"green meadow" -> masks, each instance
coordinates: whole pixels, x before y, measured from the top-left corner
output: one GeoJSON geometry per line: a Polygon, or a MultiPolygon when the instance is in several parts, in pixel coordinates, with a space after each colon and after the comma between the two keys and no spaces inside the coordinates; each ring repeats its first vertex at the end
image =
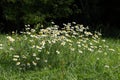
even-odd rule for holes
{"type": "Polygon", "coordinates": [[[90,32],[88,27],[85,27],[82,25],[74,23],[67,23],[69,24],[64,24],[64,28],[60,29],[59,30],[59,26],[55,25],[52,26],[45,29],[33,29],[29,28],[29,25],[26,25],[26,30],[20,34],[18,34],[14,32],[11,33],[13,34],[1,34],[0,37],[0,80],[119,80],[120,78],[120,39],[102,38],[102,34],[98,32],[90,32]]]}

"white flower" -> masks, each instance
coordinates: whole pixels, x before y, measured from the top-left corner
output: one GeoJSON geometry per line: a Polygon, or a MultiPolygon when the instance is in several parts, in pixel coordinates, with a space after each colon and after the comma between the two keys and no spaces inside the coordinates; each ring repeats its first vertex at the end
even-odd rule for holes
{"type": "Polygon", "coordinates": [[[41,49],[41,47],[40,46],[36,46],[37,49],[41,49]]]}
{"type": "Polygon", "coordinates": [[[78,45],[78,47],[81,47],[81,45],[78,45]]]}
{"type": "Polygon", "coordinates": [[[27,63],[27,66],[30,66],[30,63],[27,63]]]}
{"type": "Polygon", "coordinates": [[[14,30],[13,32],[12,30],[12,34],[15,34],[14,30]]]}
{"type": "Polygon", "coordinates": [[[52,43],[56,43],[56,40],[52,40],[52,43]]]}
{"type": "Polygon", "coordinates": [[[77,52],[82,53],[84,52],[80,50],[77,52]]]}
{"type": "Polygon", "coordinates": [[[17,61],[18,59],[17,58],[13,58],[13,61],[17,61]]]}
{"type": "Polygon", "coordinates": [[[50,54],[49,50],[48,52],[47,50],[47,54],[50,54]]]}
{"type": "Polygon", "coordinates": [[[92,45],[94,44],[90,42],[90,45],[92,45]]]}
{"type": "Polygon", "coordinates": [[[82,42],[78,41],[77,44],[80,44],[82,42]]]}
{"type": "Polygon", "coordinates": [[[33,65],[36,66],[38,64],[36,62],[32,61],[33,65]]]}
{"type": "Polygon", "coordinates": [[[72,41],[73,40],[67,39],[66,40],[66,41],[71,43],[72,41]]]}
{"type": "Polygon", "coordinates": [[[56,50],[56,53],[59,54],[60,54],[60,51],[56,50]]]}
{"type": "Polygon", "coordinates": [[[114,52],[116,50],[112,49],[109,49],[109,50],[114,52]]]}
{"type": "Polygon", "coordinates": [[[3,48],[4,47],[0,47],[1,51],[3,48]]]}
{"type": "Polygon", "coordinates": [[[28,41],[33,42],[35,40],[30,40],[28,41]]]}
{"type": "Polygon", "coordinates": [[[3,48],[2,44],[0,44],[0,50],[4,49],[3,48]]]}
{"type": "Polygon", "coordinates": [[[19,58],[19,55],[15,55],[12,57],[19,58]]]}
{"type": "Polygon", "coordinates": [[[26,34],[30,35],[31,33],[30,32],[26,32],[26,34]]]}
{"type": "Polygon", "coordinates": [[[34,34],[35,30],[36,29],[31,29],[31,33],[32,31],[34,34]]]}
{"type": "Polygon", "coordinates": [[[34,58],[36,55],[34,52],[33,54],[34,58]]]}
{"type": "Polygon", "coordinates": [[[109,46],[107,45],[104,46],[107,48],[109,48],[109,46]]]}
{"type": "Polygon", "coordinates": [[[53,22],[51,22],[51,24],[56,24],[53,22]]]}
{"type": "Polygon", "coordinates": [[[98,35],[96,34],[93,36],[96,38],[98,38],[98,35]]]}
{"type": "Polygon", "coordinates": [[[41,52],[41,49],[39,49],[38,52],[41,52]]]}
{"type": "Polygon", "coordinates": [[[101,40],[104,42],[105,42],[105,40],[101,40]]]}
{"type": "Polygon", "coordinates": [[[94,50],[90,48],[87,49],[92,52],[94,51],[94,50]]]}
{"type": "Polygon", "coordinates": [[[0,47],[4,46],[2,45],[4,44],[0,44],[0,47]]]}
{"type": "Polygon", "coordinates": [[[11,47],[10,48],[11,51],[15,49],[11,47]]]}
{"type": "Polygon", "coordinates": [[[61,44],[63,47],[66,43],[67,42],[62,42],[61,44]]]}
{"type": "Polygon", "coordinates": [[[11,37],[12,36],[7,36],[7,38],[10,42],[14,42],[16,40],[11,37]]]}
{"type": "Polygon", "coordinates": [[[45,60],[43,61],[47,63],[49,61],[45,60]]]}
{"type": "Polygon", "coordinates": [[[20,62],[17,62],[16,65],[20,65],[20,62]]]}
{"type": "Polygon", "coordinates": [[[29,27],[30,27],[30,24],[26,25],[29,27]]]}
{"type": "Polygon", "coordinates": [[[100,36],[103,35],[99,32],[96,33],[100,36]]]}
{"type": "Polygon", "coordinates": [[[96,59],[99,60],[99,58],[96,59]]]}
{"type": "Polygon", "coordinates": [[[48,40],[48,43],[51,44],[51,42],[52,41],[48,40]]]}
{"type": "Polygon", "coordinates": [[[96,40],[93,40],[93,42],[98,43],[100,43],[96,40]]]}
{"type": "Polygon", "coordinates": [[[103,67],[108,68],[109,68],[109,65],[106,65],[103,67]]]}
{"type": "Polygon", "coordinates": [[[36,57],[36,60],[40,60],[40,58],[36,57]]]}
{"type": "Polygon", "coordinates": [[[92,35],[94,35],[90,32],[85,31],[84,34],[87,36],[92,35]]]}
{"type": "Polygon", "coordinates": [[[83,29],[79,29],[80,32],[83,32],[83,29]]]}
{"type": "Polygon", "coordinates": [[[106,51],[104,54],[105,55],[107,55],[106,51]]]}
{"type": "Polygon", "coordinates": [[[98,50],[98,53],[102,53],[102,51],[100,50],[98,50]]]}
{"type": "Polygon", "coordinates": [[[35,48],[37,46],[34,45],[30,48],[35,48]]]}
{"type": "Polygon", "coordinates": [[[86,28],[87,29],[89,29],[88,25],[86,28]]]}
{"type": "Polygon", "coordinates": [[[76,24],[76,22],[71,22],[74,24],[76,24]]]}
{"type": "Polygon", "coordinates": [[[45,45],[45,41],[42,41],[42,45],[45,45]]]}
{"type": "Polygon", "coordinates": [[[75,48],[71,48],[71,51],[75,51],[75,48]]]}
{"type": "Polygon", "coordinates": [[[24,55],[22,55],[22,58],[26,59],[27,57],[24,55]]]}

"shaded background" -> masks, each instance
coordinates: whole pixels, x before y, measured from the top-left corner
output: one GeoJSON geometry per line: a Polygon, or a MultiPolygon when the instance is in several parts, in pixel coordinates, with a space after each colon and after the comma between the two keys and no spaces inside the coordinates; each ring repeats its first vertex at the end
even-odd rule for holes
{"type": "Polygon", "coordinates": [[[89,26],[91,30],[96,30],[101,31],[104,37],[115,37],[120,38],[120,21],[119,23],[120,15],[120,5],[119,7],[120,2],[117,0],[108,1],[106,0],[1,0],[0,3],[0,32],[3,33],[8,33],[12,31],[16,31],[18,32],[24,29],[24,25],[26,24],[30,24],[32,28],[33,27],[39,23],[45,25],[45,27],[49,25],[51,21],[55,21],[54,22],[62,27],[62,23],[66,23],[75,21],[75,22],[89,26]]]}

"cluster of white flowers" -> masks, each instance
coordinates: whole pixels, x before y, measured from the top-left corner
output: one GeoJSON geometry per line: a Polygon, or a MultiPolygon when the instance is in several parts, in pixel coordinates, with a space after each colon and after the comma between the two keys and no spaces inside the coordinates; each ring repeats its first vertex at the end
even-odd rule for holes
{"type": "MultiPolygon", "coordinates": [[[[26,27],[26,32],[20,32],[24,35],[21,36],[23,37],[17,36],[14,38],[11,36],[7,36],[8,42],[11,44],[9,49],[10,51],[14,51],[16,53],[13,53],[13,60],[17,66],[19,66],[23,68],[36,66],[41,64],[46,66],[47,63],[50,67],[51,65],[51,64],[55,64],[53,63],[49,64],[51,63],[49,62],[53,62],[49,60],[53,58],[50,57],[54,57],[58,59],[56,56],[57,54],[57,56],[68,53],[69,56],[69,53],[80,54],[80,55],[86,53],[92,53],[96,51],[96,52],[101,53],[103,52],[104,48],[106,48],[109,50],[114,52],[115,50],[111,48],[107,47],[107,45],[104,45],[104,47],[99,44],[101,42],[103,45],[105,42],[105,40],[100,39],[101,34],[99,32],[91,33],[89,30],[88,26],[86,27],[82,26],[84,25],[76,24],[75,22],[66,24],[62,24],[64,25],[64,28],[60,29],[59,30],[59,26],[56,25],[52,22],[52,24],[54,24],[52,27],[49,27],[45,29],[40,29],[39,31],[34,29],[28,28],[31,26],[29,25],[25,25],[26,27]],[[65,48],[67,50],[61,50],[65,48]]],[[[4,48],[3,47],[3,44],[0,44],[0,49],[4,48]]],[[[107,55],[106,53],[103,54],[107,55]]]]}
{"type": "Polygon", "coordinates": [[[20,67],[20,69],[24,70],[23,69],[27,68],[31,68],[33,66],[37,66],[37,62],[41,59],[38,57],[37,57],[36,53],[33,53],[31,56],[30,60],[29,57],[30,56],[22,55],[13,55],[13,61],[17,64],[15,65],[20,67]]]}

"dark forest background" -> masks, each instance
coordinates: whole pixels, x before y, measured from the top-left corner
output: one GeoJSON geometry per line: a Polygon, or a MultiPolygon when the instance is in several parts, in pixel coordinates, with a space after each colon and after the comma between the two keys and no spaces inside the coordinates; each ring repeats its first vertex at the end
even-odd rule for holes
{"type": "Polygon", "coordinates": [[[24,29],[24,25],[26,24],[30,24],[32,27],[40,23],[40,24],[49,25],[51,21],[52,21],[61,26],[62,28],[62,23],[66,23],[75,21],[76,22],[82,24],[86,26],[87,25],[89,26],[91,30],[96,30],[101,31],[102,35],[106,37],[120,37],[120,15],[120,2],[117,0],[110,0],[112,1],[104,0],[1,0],[0,3],[0,32],[3,33],[8,33],[12,31],[18,31],[18,32],[24,29]]]}

